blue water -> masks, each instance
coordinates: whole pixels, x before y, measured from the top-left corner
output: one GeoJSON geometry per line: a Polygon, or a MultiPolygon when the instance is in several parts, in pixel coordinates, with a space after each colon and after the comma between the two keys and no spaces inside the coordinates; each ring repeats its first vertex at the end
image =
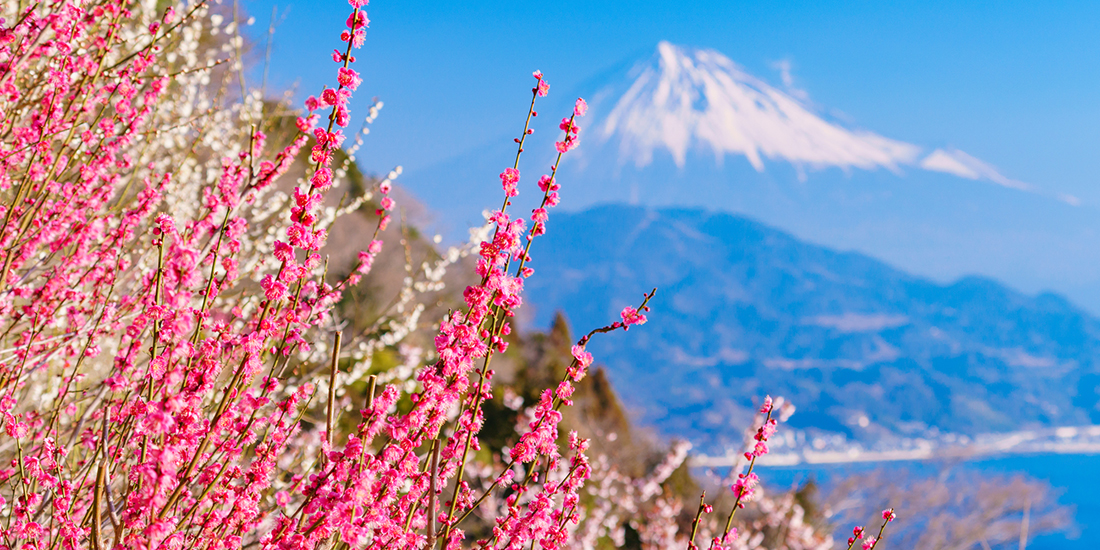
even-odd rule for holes
{"type": "MultiPolygon", "coordinates": [[[[1100,455],[1064,455],[1052,454],[1010,456],[966,462],[959,466],[993,474],[1025,474],[1035,479],[1046,481],[1060,493],[1059,502],[1075,507],[1075,526],[1066,532],[1039,536],[1027,544],[1028,550],[1100,550],[1100,455]]],[[[918,462],[890,462],[886,463],[845,465],[813,465],[760,468],[761,478],[773,486],[791,486],[812,477],[826,486],[831,478],[877,469],[903,468],[915,473],[936,471],[938,465],[918,462]]]]}

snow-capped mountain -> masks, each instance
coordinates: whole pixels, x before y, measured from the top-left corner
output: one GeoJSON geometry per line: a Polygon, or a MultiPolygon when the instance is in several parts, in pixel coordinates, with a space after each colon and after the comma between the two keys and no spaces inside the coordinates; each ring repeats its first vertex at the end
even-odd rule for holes
{"type": "MultiPolygon", "coordinates": [[[[598,121],[593,138],[602,145],[612,144],[618,164],[644,169],[653,163],[655,154],[669,154],[677,167],[684,169],[689,151],[709,153],[720,166],[727,156],[743,156],[757,173],[766,171],[765,161],[793,165],[800,180],[806,180],[806,170],[840,169],[844,171],[885,169],[897,173],[906,166],[987,182],[1027,192],[1042,192],[1036,186],[1005,177],[994,167],[955,148],[931,150],[861,129],[853,129],[822,117],[802,93],[781,90],[752,75],[716,50],[683,47],[662,41],[651,58],[633,65],[622,78],[607,84],[597,92],[593,104],[598,121]]],[[[1076,205],[1075,197],[1058,195],[1064,201],[1076,205]]]]}
{"type": "MultiPolygon", "coordinates": [[[[946,282],[969,274],[997,278],[1025,292],[1058,291],[1095,312],[1100,312],[1100,245],[1100,216],[1095,207],[1054,191],[1055,182],[1023,182],[956,147],[911,142],[831,119],[804,94],[771,84],[750,74],[722,53],[661,42],[654,52],[605,71],[570,93],[553,87],[543,102],[520,169],[527,187],[516,202],[520,212],[537,193],[532,185],[553,161],[557,117],[570,111],[574,97],[585,96],[591,108],[581,123],[580,146],[566,157],[559,178],[563,210],[579,211],[597,204],[626,203],[652,207],[693,207],[748,216],[809,242],[870,255],[912,273],[946,282]]],[[[450,235],[461,236],[468,225],[479,222],[482,209],[499,201],[500,189],[496,175],[515,158],[511,135],[432,168],[406,171],[405,183],[441,215],[450,235]]]]}
{"type": "Polygon", "coordinates": [[[726,154],[743,155],[756,171],[765,171],[765,158],[818,168],[829,166],[866,169],[883,168],[894,170],[900,165],[914,163],[921,148],[869,132],[850,130],[823,120],[798,99],[746,73],[728,58],[713,50],[682,48],[662,41],[652,59],[633,68],[629,88],[619,96],[596,129],[597,139],[616,143],[621,163],[630,162],[640,169],[652,163],[655,150],[670,153],[677,166],[684,167],[689,148],[696,147],[712,152],[719,162],[726,154]]]}

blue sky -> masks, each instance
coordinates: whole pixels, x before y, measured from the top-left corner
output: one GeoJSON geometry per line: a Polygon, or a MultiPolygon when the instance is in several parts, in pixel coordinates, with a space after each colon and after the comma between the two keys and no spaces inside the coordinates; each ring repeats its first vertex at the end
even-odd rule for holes
{"type": "MultiPolygon", "coordinates": [[[[372,23],[359,65],[366,80],[358,95],[360,109],[373,94],[386,102],[364,158],[366,166],[382,172],[397,163],[413,169],[452,157],[487,141],[511,134],[523,107],[531,69],[544,70],[555,94],[571,94],[579,83],[615,63],[650,53],[659,40],[718,49],[759,77],[781,85],[776,62],[789,61],[794,86],[804,90],[822,111],[883,135],[932,147],[954,145],[996,166],[1010,177],[1100,203],[1100,134],[1100,2],[964,2],[783,2],[490,2],[470,3],[378,0],[367,7],[372,23]]],[[[242,4],[258,20],[251,29],[261,50],[272,6],[286,12],[275,34],[270,82],[278,88],[297,84],[303,92],[332,81],[334,68],[328,57],[349,8],[341,1],[263,0],[242,4]]]]}

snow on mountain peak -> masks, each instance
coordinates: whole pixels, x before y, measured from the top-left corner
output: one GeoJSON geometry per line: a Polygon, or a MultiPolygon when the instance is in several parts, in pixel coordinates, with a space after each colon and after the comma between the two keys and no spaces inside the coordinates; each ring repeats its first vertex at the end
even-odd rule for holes
{"type": "Polygon", "coordinates": [[[920,161],[919,166],[925,170],[942,172],[952,174],[966,179],[988,181],[1007,188],[1053,197],[1072,206],[1080,206],[1080,199],[1072,195],[1061,193],[1049,193],[1031,184],[1008,178],[1000,173],[996,168],[960,150],[953,149],[937,149],[920,161]]]}
{"type": "Polygon", "coordinates": [[[926,170],[937,171],[953,174],[968,179],[975,180],[984,179],[1006,187],[1027,191],[1035,190],[1032,185],[1007,178],[1001,174],[992,166],[968,154],[956,149],[937,149],[921,161],[920,166],[926,170]]]}
{"type": "Polygon", "coordinates": [[[899,164],[913,164],[921,149],[910,144],[886,138],[870,132],[851,130],[823,120],[802,101],[773,87],[745,72],[727,57],[713,50],[684,48],[662,41],[652,59],[632,70],[633,82],[615,104],[598,129],[603,141],[618,142],[620,164],[631,162],[640,169],[652,162],[655,150],[667,150],[678,166],[683,167],[689,149],[698,146],[712,151],[720,163],[725,154],[744,155],[757,171],[764,171],[763,159],[787,161],[799,166],[873,169],[880,167],[895,170],[899,164]]]}

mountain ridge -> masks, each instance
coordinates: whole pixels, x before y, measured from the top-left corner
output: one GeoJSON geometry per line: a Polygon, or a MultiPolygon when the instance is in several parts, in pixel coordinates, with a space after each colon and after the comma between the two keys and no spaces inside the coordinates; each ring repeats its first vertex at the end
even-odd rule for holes
{"type": "Polygon", "coordinates": [[[747,421],[753,400],[766,393],[785,395],[800,407],[795,426],[813,432],[840,434],[858,440],[913,438],[932,429],[969,435],[1038,426],[1081,424],[1100,421],[1096,352],[1100,351],[1100,321],[1058,295],[1044,292],[1030,297],[985,277],[964,277],[946,285],[913,276],[866,255],[807,244],[783,232],[744,217],[695,209],[651,209],[609,204],[578,213],[555,215],[544,242],[538,243],[532,264],[537,275],[528,281],[529,301],[536,311],[533,323],[539,327],[554,310],[562,309],[578,328],[603,325],[647,288],[659,287],[649,326],[593,342],[593,350],[607,365],[617,388],[643,421],[667,433],[687,434],[706,448],[740,437],[735,427],[747,421]]]}

